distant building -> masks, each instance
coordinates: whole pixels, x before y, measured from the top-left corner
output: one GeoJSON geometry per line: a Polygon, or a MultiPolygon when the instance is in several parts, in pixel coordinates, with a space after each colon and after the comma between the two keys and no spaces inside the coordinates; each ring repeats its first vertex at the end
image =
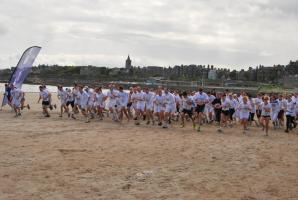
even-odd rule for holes
{"type": "Polygon", "coordinates": [[[128,57],[126,61],[125,68],[127,69],[131,69],[132,67],[131,63],[132,65],[132,62],[129,55],[128,56],[128,57]]]}
{"type": "Polygon", "coordinates": [[[208,75],[208,79],[212,80],[216,80],[217,78],[217,71],[213,69],[211,70],[209,70],[208,75]]]}

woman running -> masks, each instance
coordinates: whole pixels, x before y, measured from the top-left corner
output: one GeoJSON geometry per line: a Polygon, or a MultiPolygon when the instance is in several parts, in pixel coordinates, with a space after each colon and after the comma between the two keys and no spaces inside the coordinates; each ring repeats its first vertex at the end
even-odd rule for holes
{"type": "Polygon", "coordinates": [[[270,119],[271,109],[271,104],[269,102],[269,97],[267,96],[266,95],[263,99],[263,103],[261,105],[261,111],[262,109],[261,115],[261,119],[263,128],[263,132],[265,129],[266,135],[267,137],[268,135],[269,123],[270,119]]]}
{"type": "Polygon", "coordinates": [[[248,127],[248,122],[250,115],[250,113],[252,109],[251,105],[248,101],[248,97],[246,96],[245,95],[242,99],[242,101],[239,106],[239,112],[240,118],[240,122],[243,127],[243,134],[246,134],[246,130],[248,130],[247,125],[248,127]]]}

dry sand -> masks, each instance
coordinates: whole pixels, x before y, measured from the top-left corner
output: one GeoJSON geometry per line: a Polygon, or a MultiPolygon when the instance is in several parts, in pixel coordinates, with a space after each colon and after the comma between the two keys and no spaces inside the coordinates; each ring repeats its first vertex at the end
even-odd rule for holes
{"type": "Polygon", "coordinates": [[[159,127],[142,125],[137,127],[132,123],[116,124],[107,119],[102,122],[96,120],[87,125],[82,121],[76,121],[65,118],[59,118],[57,110],[52,112],[51,118],[47,119],[43,118],[40,111],[40,105],[36,104],[38,94],[27,94],[27,100],[31,103],[32,109],[24,112],[22,117],[16,119],[7,107],[0,114],[0,199],[18,200],[53,199],[81,199],[125,199],[129,200],[138,199],[200,199],[207,200],[226,199],[253,200],[298,199],[298,136],[293,134],[286,134],[281,130],[277,131],[271,130],[269,137],[264,137],[260,128],[252,127],[247,137],[242,134],[239,126],[226,129],[223,134],[218,134],[214,126],[205,126],[200,134],[193,131],[190,124],[183,130],[177,124],[167,130],[163,130],[159,127]]]}

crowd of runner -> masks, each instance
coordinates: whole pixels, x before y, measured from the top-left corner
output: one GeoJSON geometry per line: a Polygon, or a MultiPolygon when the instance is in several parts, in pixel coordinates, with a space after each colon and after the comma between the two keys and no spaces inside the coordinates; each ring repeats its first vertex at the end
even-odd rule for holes
{"type": "MultiPolygon", "coordinates": [[[[102,121],[105,118],[110,118],[116,122],[121,122],[124,120],[134,120],[135,125],[141,125],[141,123],[161,126],[163,128],[168,128],[171,123],[180,123],[181,128],[185,127],[186,121],[190,122],[195,130],[200,131],[202,126],[213,123],[218,127],[218,131],[222,132],[225,127],[233,127],[238,121],[242,125],[244,134],[246,134],[249,126],[253,124],[262,128],[268,136],[269,124],[275,129],[280,129],[285,127],[285,132],[289,132],[296,127],[296,120],[298,116],[298,93],[284,95],[272,94],[259,94],[253,97],[245,92],[238,94],[234,94],[227,90],[223,92],[217,92],[213,91],[205,92],[200,88],[196,92],[179,91],[175,91],[160,87],[156,89],[142,88],[138,86],[131,87],[129,92],[124,91],[123,87],[109,84],[107,92],[103,92],[102,87],[97,87],[91,88],[86,86],[75,84],[72,89],[63,87],[59,85],[57,93],[60,103],[60,111],[59,118],[65,114],[70,118],[77,119],[81,113],[85,122],[89,123],[91,119],[97,118],[102,121]]],[[[7,84],[5,94],[10,106],[14,109],[17,117],[21,115],[21,110],[25,108],[31,109],[29,105],[25,105],[25,94],[22,90],[7,84]]],[[[57,107],[52,102],[52,93],[43,85],[39,87],[40,93],[38,102],[42,101],[42,109],[44,117],[50,117],[50,110],[57,107]]]]}

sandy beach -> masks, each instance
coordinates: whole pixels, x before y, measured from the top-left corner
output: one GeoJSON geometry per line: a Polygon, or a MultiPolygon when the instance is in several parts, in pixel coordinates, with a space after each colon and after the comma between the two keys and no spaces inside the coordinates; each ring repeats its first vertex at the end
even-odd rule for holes
{"type": "MultiPolygon", "coordinates": [[[[7,200],[56,200],[65,199],[80,200],[103,199],[107,200],[116,199],[132,200],[137,199],[145,200],[149,199],[224,200],[236,199],[241,200],[279,200],[298,199],[298,139],[297,130],[293,133],[287,134],[280,130],[270,130],[269,137],[265,137],[261,129],[256,127],[251,127],[248,135],[243,135],[240,126],[225,129],[223,134],[217,133],[214,125],[203,126],[201,134],[194,131],[189,123],[184,129],[179,128],[179,124],[173,124],[171,128],[164,130],[159,127],[143,124],[137,128],[132,122],[120,124],[114,123],[109,119],[102,121],[95,120],[88,124],[81,120],[71,120],[66,117],[58,118],[58,110],[52,111],[51,118],[47,119],[41,115],[41,105],[37,103],[38,93],[26,94],[27,101],[31,104],[31,111],[24,110],[22,117],[14,118],[14,115],[7,106],[0,114],[0,200],[7,200]]],[[[56,96],[55,101],[59,105],[56,96]]]]}

